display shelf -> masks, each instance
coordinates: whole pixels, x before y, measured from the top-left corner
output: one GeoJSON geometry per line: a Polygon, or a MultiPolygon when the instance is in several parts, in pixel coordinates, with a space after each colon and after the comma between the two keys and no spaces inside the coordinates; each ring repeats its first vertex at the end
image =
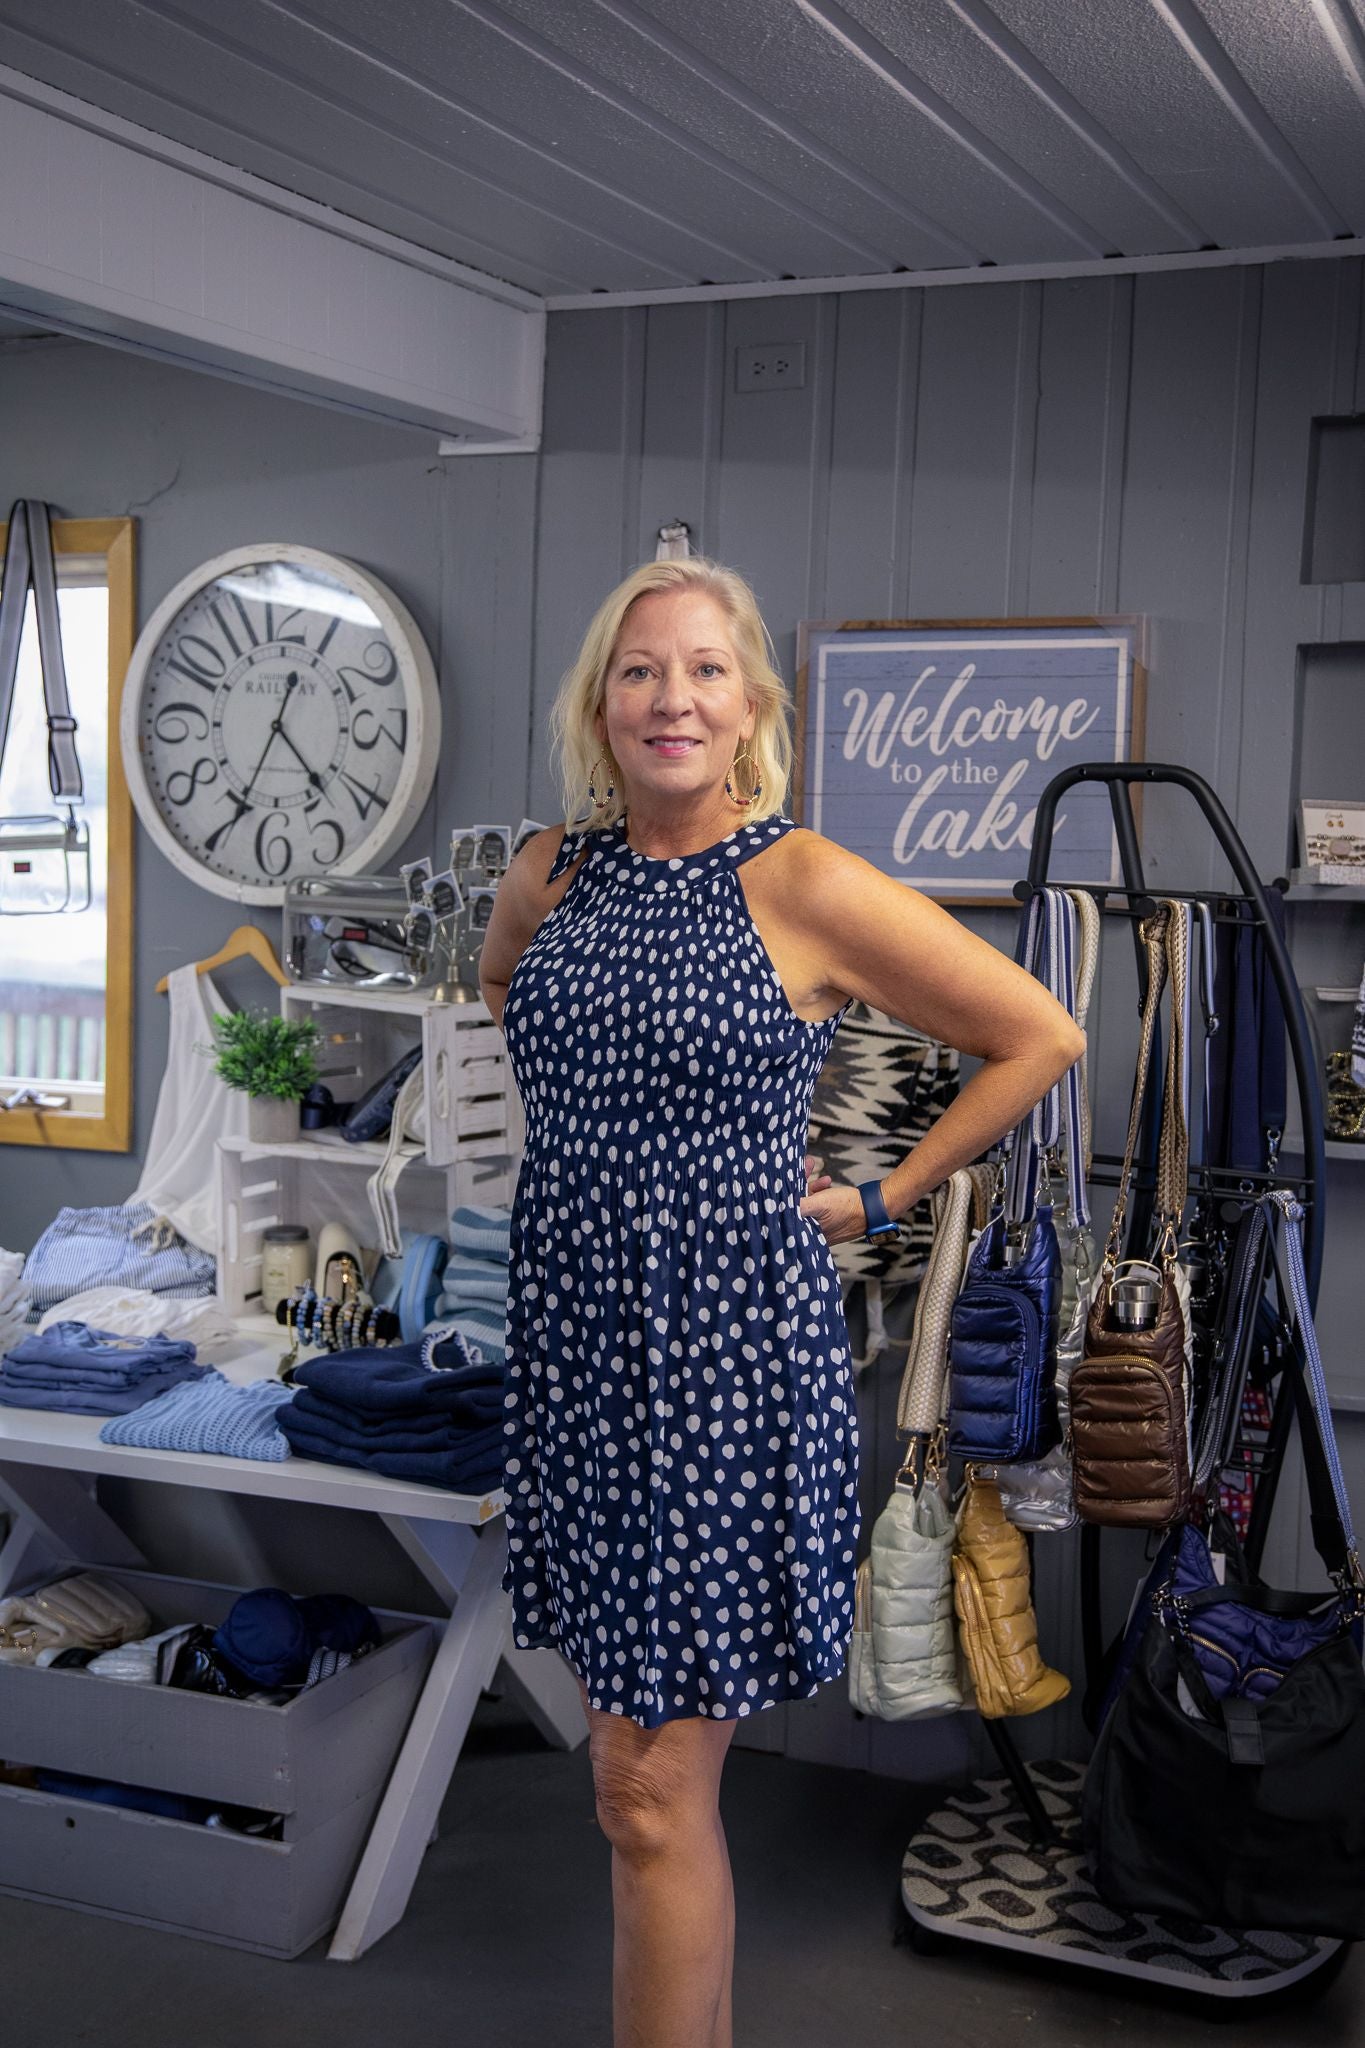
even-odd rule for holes
{"type": "Polygon", "coordinates": [[[1286,901],[1292,903],[1365,903],[1365,885],[1309,884],[1291,882],[1284,892],[1286,901]]]}
{"type": "MultiPolygon", "coordinates": [[[[1365,1162],[1365,1142],[1327,1137],[1324,1143],[1325,1156],[1330,1160],[1348,1160],[1354,1163],[1365,1162]]],[[[1304,1156],[1304,1151],[1301,1132],[1287,1130],[1280,1143],[1280,1155],[1300,1159],[1304,1156]]]]}
{"type": "MultiPolygon", "coordinates": [[[[271,1142],[240,1137],[226,1137],[219,1141],[229,1150],[249,1159],[281,1156],[330,1165],[334,1164],[364,1166],[372,1173],[387,1156],[387,1143],[377,1142],[351,1144],[339,1137],[330,1138],[324,1134],[292,1140],[271,1142]]],[[[431,1166],[423,1150],[416,1142],[403,1145],[402,1155],[414,1167],[431,1166]]],[[[442,1166],[430,1170],[445,1171],[442,1166]]]]}
{"type": "MultiPolygon", "coordinates": [[[[376,1254],[381,1240],[367,1190],[385,1148],[328,1144],[307,1138],[271,1146],[236,1138],[218,1140],[219,1208],[222,1224],[217,1292],[227,1314],[237,1319],[259,1313],[264,1229],[278,1223],[303,1223],[316,1242],[324,1224],[337,1221],[349,1230],[362,1248],[376,1254]]],[[[504,1145],[488,1145],[483,1156],[465,1156],[450,1165],[436,1165],[416,1151],[409,1158],[396,1192],[404,1228],[448,1238],[452,1211],[470,1202],[509,1208],[514,1198],[519,1162],[508,1156],[504,1145]]]]}
{"type": "Polygon", "coordinates": [[[323,984],[293,983],[280,989],[281,1014],[292,1019],[311,1015],[320,1031],[319,1077],[340,1101],[359,1100],[419,1041],[423,1057],[424,1150],[433,1164],[445,1167],[476,1159],[519,1155],[525,1140],[524,1116],[502,1034],[483,1000],[454,1003],[433,1001],[430,991],[357,991],[323,984]]]}
{"type": "Polygon", "coordinates": [[[491,1021],[491,1014],[482,998],[475,997],[451,1003],[434,1001],[432,990],[362,990],[328,983],[288,983],[280,992],[283,1010],[320,1005],[378,1012],[385,1011],[420,1017],[435,1009],[449,1010],[458,1016],[484,1022],[491,1021]]]}

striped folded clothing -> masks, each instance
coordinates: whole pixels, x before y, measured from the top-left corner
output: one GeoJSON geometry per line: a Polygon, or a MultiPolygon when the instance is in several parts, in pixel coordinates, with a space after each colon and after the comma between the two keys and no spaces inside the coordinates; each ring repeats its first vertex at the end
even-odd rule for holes
{"type": "Polygon", "coordinates": [[[35,1244],[24,1265],[23,1288],[37,1314],[84,1290],[105,1285],[140,1288],[154,1293],[182,1299],[213,1295],[216,1279],[215,1258],[190,1245],[159,1219],[148,1202],[86,1208],[62,1207],[35,1244]]]}
{"type": "Polygon", "coordinates": [[[437,1298],[435,1319],[426,1326],[427,1333],[434,1328],[453,1328],[466,1343],[477,1345],[487,1361],[501,1368],[505,1367],[507,1348],[507,1321],[505,1304],[496,1308],[490,1303],[477,1302],[471,1305],[462,1297],[453,1297],[444,1293],[437,1298]]]}
{"type": "Polygon", "coordinates": [[[480,1301],[499,1304],[505,1308],[509,1283],[508,1266],[502,1262],[486,1257],[475,1257],[452,1251],[443,1270],[442,1281],[445,1292],[466,1302],[480,1301]]]}
{"type": "Polygon", "coordinates": [[[127,1447],[220,1455],[278,1463],[290,1457],[290,1445],[278,1425],[279,1412],[294,1399],[293,1389],[277,1379],[263,1379],[239,1386],[215,1369],[207,1369],[201,1379],[175,1388],[100,1430],[101,1441],[127,1447]]]}
{"type": "Polygon", "coordinates": [[[508,1263],[510,1256],[511,1211],[505,1208],[471,1203],[458,1206],[452,1213],[449,1240],[453,1252],[508,1263]]]}

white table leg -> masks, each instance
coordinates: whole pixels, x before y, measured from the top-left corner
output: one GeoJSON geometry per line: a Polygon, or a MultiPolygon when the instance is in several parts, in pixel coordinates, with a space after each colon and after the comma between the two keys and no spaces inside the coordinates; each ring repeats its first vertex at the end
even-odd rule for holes
{"type": "MultiPolygon", "coordinates": [[[[558,1748],[573,1750],[587,1740],[588,1731],[576,1682],[566,1662],[554,1648],[523,1650],[511,1640],[510,1601],[505,1629],[481,1681],[481,1689],[492,1685],[501,1666],[503,1684],[548,1744],[558,1748]]],[[[458,1583],[433,1551],[434,1530],[472,1542],[480,1540],[466,1524],[451,1530],[443,1525],[423,1525],[385,1516],[385,1524],[447,1607],[452,1609],[458,1596],[458,1583]]]]}
{"type": "Polygon", "coordinates": [[[0,1502],[10,1510],[14,1524],[0,1554],[0,1597],[42,1565],[54,1571],[75,1562],[86,1568],[146,1567],[147,1559],[95,1500],[92,1482],[76,1472],[33,1464],[0,1464],[0,1502]]]}
{"type": "Polygon", "coordinates": [[[574,1674],[566,1661],[553,1646],[530,1650],[520,1648],[510,1640],[510,1631],[502,1649],[502,1683],[548,1743],[559,1748],[574,1750],[588,1739],[588,1727],[574,1674]]]}
{"type": "Polygon", "coordinates": [[[505,1630],[507,1601],[500,1587],[506,1552],[505,1524],[500,1520],[475,1537],[469,1526],[408,1522],[403,1545],[419,1563],[442,1597],[455,1589],[454,1609],[443,1629],[433,1663],[388,1782],[329,1950],[329,1959],[348,1961],[358,1958],[396,1924],[403,1914],[488,1669],[505,1630]]]}

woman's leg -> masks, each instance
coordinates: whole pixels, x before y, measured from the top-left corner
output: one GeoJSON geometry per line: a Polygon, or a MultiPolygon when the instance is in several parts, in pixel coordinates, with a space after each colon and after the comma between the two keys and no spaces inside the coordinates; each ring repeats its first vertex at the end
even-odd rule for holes
{"type": "Polygon", "coordinates": [[[730,2048],[734,1909],[733,1887],[718,1803],[720,1773],[736,1721],[687,1717],[647,1731],[628,1718],[590,1707],[581,1677],[579,1687],[588,1720],[598,1819],[612,1844],[614,2048],[730,2048]]]}

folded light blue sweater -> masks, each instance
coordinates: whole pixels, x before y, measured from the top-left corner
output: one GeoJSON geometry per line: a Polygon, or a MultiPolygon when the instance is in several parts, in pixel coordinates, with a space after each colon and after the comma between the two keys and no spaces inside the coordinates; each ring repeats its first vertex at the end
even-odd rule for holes
{"type": "Polygon", "coordinates": [[[236,1385],[211,1368],[202,1380],[177,1386],[132,1413],[106,1424],[99,1433],[102,1441],[130,1447],[216,1454],[272,1462],[282,1461],[292,1454],[277,1421],[278,1411],[293,1399],[293,1388],[274,1378],[236,1385]]]}

